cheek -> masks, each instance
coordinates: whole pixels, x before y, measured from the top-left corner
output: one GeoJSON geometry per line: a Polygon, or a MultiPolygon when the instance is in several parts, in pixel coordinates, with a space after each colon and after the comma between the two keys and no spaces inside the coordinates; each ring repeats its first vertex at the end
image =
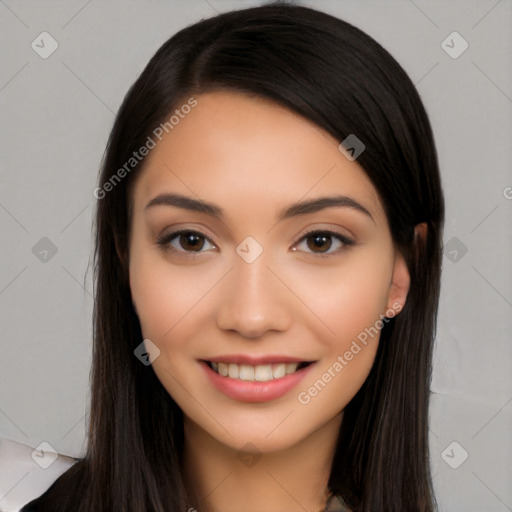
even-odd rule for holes
{"type": "Polygon", "coordinates": [[[132,297],[135,302],[144,340],[149,339],[159,348],[160,354],[152,363],[153,369],[166,390],[185,411],[190,405],[190,397],[183,389],[194,389],[194,383],[187,380],[195,360],[195,350],[199,353],[194,345],[198,327],[204,324],[203,318],[204,314],[201,299],[211,286],[212,276],[206,283],[201,281],[201,270],[185,269],[171,265],[162,258],[148,256],[141,258],[136,256],[131,260],[130,281],[132,297]]]}
{"type": "Polygon", "coordinates": [[[330,411],[338,411],[344,408],[362,386],[372,367],[379,342],[380,330],[384,324],[381,316],[386,312],[387,298],[391,276],[391,259],[382,257],[377,253],[360,253],[345,264],[324,273],[318,271],[309,277],[303,272],[299,294],[308,298],[307,305],[317,316],[309,314],[308,328],[314,338],[322,344],[323,357],[319,362],[318,369],[302,384],[297,396],[298,402],[303,405],[309,404],[308,410],[322,417],[330,411]]]}
{"type": "Polygon", "coordinates": [[[175,316],[178,312],[179,304],[171,290],[178,285],[175,281],[171,282],[161,270],[158,264],[149,259],[145,260],[136,256],[132,260],[130,266],[130,286],[133,300],[136,306],[144,338],[160,340],[163,336],[175,323],[175,316]]]}
{"type": "Polygon", "coordinates": [[[205,309],[201,307],[203,300],[213,289],[222,276],[223,270],[216,265],[206,266],[202,265],[180,266],[170,264],[162,255],[134,251],[133,256],[130,261],[130,286],[133,300],[135,304],[140,322],[143,336],[153,340],[159,345],[163,345],[167,348],[179,348],[179,344],[185,344],[194,326],[201,325],[205,309]]]}
{"type": "Polygon", "coordinates": [[[382,257],[380,251],[355,251],[335,266],[306,266],[289,269],[286,279],[294,284],[294,289],[307,307],[304,318],[310,319],[310,328],[315,330],[318,338],[323,339],[325,344],[331,345],[333,349],[343,349],[344,345],[366,328],[375,323],[386,310],[392,267],[391,258],[382,257]]]}

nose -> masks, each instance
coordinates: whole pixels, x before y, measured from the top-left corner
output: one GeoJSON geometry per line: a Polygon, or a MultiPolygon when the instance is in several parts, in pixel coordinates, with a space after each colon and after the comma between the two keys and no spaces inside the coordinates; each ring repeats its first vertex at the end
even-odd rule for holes
{"type": "Polygon", "coordinates": [[[255,261],[248,263],[241,258],[237,258],[234,262],[234,268],[230,271],[223,288],[217,311],[217,324],[219,328],[228,331],[235,331],[245,338],[255,339],[262,337],[267,331],[285,331],[290,327],[292,320],[292,302],[289,292],[283,284],[276,276],[276,271],[269,268],[266,260],[262,255],[255,261]]]}

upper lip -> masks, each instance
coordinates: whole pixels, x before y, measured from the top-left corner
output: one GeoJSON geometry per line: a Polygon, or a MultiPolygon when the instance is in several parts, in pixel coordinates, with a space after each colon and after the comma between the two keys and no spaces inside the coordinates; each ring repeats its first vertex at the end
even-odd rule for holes
{"type": "Polygon", "coordinates": [[[228,354],[226,355],[216,356],[203,360],[208,362],[243,364],[254,366],[270,364],[289,363],[312,362],[312,360],[284,355],[274,355],[270,354],[266,355],[236,354],[228,354]]]}

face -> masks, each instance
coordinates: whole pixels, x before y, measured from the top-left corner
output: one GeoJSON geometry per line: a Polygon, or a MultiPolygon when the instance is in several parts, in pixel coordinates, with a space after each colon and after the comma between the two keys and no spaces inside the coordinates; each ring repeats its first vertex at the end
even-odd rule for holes
{"type": "Polygon", "coordinates": [[[251,442],[263,453],[291,447],[326,425],[339,420],[343,410],[363,384],[371,368],[379,342],[380,327],[404,305],[410,281],[404,261],[394,248],[385,214],[376,190],[356,161],[350,161],[337,149],[340,142],[307,120],[270,101],[233,92],[213,92],[196,96],[197,105],[152,149],[135,184],[129,250],[129,272],[132,297],[144,336],[161,351],[152,364],[157,377],[184,412],[185,424],[236,450],[251,442]]]}

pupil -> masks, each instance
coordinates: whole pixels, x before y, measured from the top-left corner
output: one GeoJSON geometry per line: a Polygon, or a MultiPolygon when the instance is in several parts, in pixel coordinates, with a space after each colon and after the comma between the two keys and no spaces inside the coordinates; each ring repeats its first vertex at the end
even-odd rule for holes
{"type": "Polygon", "coordinates": [[[319,234],[315,235],[311,235],[310,240],[313,240],[313,244],[308,244],[310,249],[314,250],[315,249],[321,249],[323,245],[328,245],[325,247],[325,251],[329,249],[331,245],[330,236],[329,234],[319,234]]]}

